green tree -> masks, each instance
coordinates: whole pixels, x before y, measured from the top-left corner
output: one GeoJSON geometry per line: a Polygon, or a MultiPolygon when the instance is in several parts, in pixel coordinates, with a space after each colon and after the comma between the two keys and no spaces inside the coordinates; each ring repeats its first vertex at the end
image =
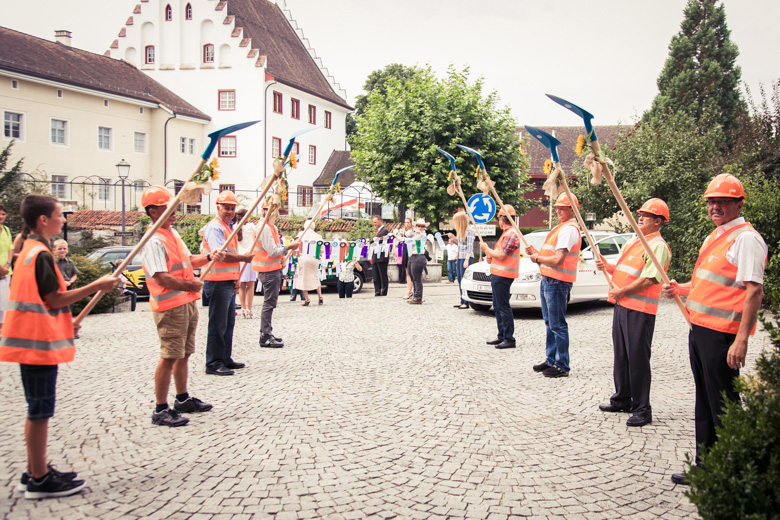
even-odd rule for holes
{"type": "Polygon", "coordinates": [[[21,201],[28,192],[20,179],[24,159],[19,159],[9,170],[7,167],[11,157],[11,150],[15,142],[13,139],[0,153],[0,201],[7,209],[8,216],[5,224],[14,232],[19,232],[21,229],[21,217],[19,210],[21,201]]]}
{"type": "Polygon", "coordinates": [[[392,79],[400,80],[402,84],[408,79],[414,76],[420,70],[416,67],[408,67],[401,64],[395,63],[386,66],[384,69],[376,70],[369,74],[363,86],[363,90],[367,93],[356,96],[354,115],[348,113],[347,120],[347,137],[351,140],[352,136],[359,131],[356,118],[363,115],[368,104],[370,95],[375,92],[385,96],[387,89],[387,83],[392,79]]]}
{"type": "Polygon", "coordinates": [[[735,63],[739,52],[735,43],[731,41],[723,5],[717,5],[719,0],[687,0],[680,32],[672,38],[669,48],[669,56],[657,81],[659,92],[643,120],[657,122],[659,118],[670,115],[684,113],[690,116],[703,128],[713,126],[720,127],[719,141],[730,146],[734,139],[740,114],[747,111],[739,89],[741,70],[735,63]]]}
{"type": "Polygon", "coordinates": [[[514,204],[520,214],[534,202],[525,201],[521,195],[531,189],[524,172],[528,167],[516,130],[516,125],[507,108],[499,108],[497,93],[483,94],[483,79],[469,83],[469,70],[457,71],[451,66],[444,79],[437,79],[430,68],[416,70],[413,75],[404,79],[390,78],[385,84],[386,92],[374,91],[370,94],[363,114],[357,117],[359,131],[353,138],[352,156],[358,167],[358,175],[370,185],[376,194],[393,204],[414,207],[416,214],[436,223],[461,204],[459,198],[449,196],[446,192],[449,163],[436,150],[437,146],[456,156],[465,194],[476,193],[476,181],[472,173],[476,167],[475,158],[457,148],[455,144],[462,144],[480,151],[491,178],[496,182],[496,189],[505,203],[514,204]]]}

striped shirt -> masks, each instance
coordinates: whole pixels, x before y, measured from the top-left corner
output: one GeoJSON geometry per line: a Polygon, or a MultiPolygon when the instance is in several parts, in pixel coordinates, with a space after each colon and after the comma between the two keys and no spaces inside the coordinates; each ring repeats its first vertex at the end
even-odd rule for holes
{"type": "Polygon", "coordinates": [[[465,235],[465,240],[458,239],[458,249],[457,258],[462,259],[471,258],[473,255],[473,246],[475,238],[475,229],[473,225],[468,225],[465,235]]]}
{"type": "MultiPolygon", "coordinates": [[[[154,235],[149,240],[141,251],[138,256],[143,266],[146,277],[151,279],[157,272],[168,272],[167,264],[168,258],[167,251],[160,236],[154,235]]],[[[169,229],[175,237],[178,238],[187,253],[191,254],[178,233],[174,228],[169,229]]]]}
{"type": "Polygon", "coordinates": [[[505,254],[510,254],[516,250],[520,247],[520,242],[519,238],[516,233],[507,233],[504,237],[497,249],[501,249],[505,254]]]}

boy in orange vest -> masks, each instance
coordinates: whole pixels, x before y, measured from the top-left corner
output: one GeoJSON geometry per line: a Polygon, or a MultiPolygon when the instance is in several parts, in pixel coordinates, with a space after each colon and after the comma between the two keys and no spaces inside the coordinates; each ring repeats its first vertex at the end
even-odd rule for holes
{"type": "Polygon", "coordinates": [[[49,245],[51,237],[60,233],[65,222],[61,205],[53,196],[29,195],[21,203],[21,213],[25,224],[31,231],[17,259],[11,285],[7,312],[0,336],[0,361],[19,363],[22,381],[28,406],[28,416],[25,426],[25,438],[27,449],[27,471],[23,474],[19,488],[26,489],[25,497],[29,499],[56,497],[72,495],[84,488],[85,480],[77,480],[74,472],[61,473],[48,464],[46,451],[49,419],[54,413],[57,374],[58,364],[72,361],[75,355],[74,328],[69,305],[97,291],[109,292],[119,284],[118,278],[107,275],[85,286],[69,291],[62,276],[56,267],[49,245]]]}

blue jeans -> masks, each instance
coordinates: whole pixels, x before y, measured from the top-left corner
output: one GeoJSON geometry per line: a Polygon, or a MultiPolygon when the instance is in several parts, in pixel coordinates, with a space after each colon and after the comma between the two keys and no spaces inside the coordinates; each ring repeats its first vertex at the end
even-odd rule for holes
{"type": "Polygon", "coordinates": [[[458,260],[448,260],[448,265],[447,272],[448,282],[453,283],[457,275],[457,269],[456,265],[458,260]]]}
{"type": "Polygon", "coordinates": [[[464,306],[469,307],[469,302],[465,301],[462,297],[461,282],[466,268],[464,265],[465,259],[456,259],[456,267],[457,279],[459,287],[459,293],[461,305],[466,305],[464,306]]]}
{"type": "Polygon", "coordinates": [[[354,287],[354,282],[342,282],[341,280],[337,280],[337,287],[339,298],[352,298],[353,291],[354,287]]]}
{"type": "Polygon", "coordinates": [[[565,318],[568,299],[573,283],[558,280],[550,277],[542,276],[540,291],[541,309],[546,328],[546,361],[549,366],[555,365],[565,372],[569,372],[569,342],[568,325],[565,318]]]}
{"type": "Polygon", "coordinates": [[[491,274],[491,283],[493,304],[498,330],[498,339],[515,343],[514,332],[514,319],[512,310],[510,304],[510,288],[514,279],[491,274]]]}
{"type": "Polygon", "coordinates": [[[232,355],[233,333],[235,321],[235,306],[234,281],[213,281],[205,280],[203,290],[209,301],[209,316],[206,355],[206,368],[211,369],[216,369],[232,362],[232,355]]]}

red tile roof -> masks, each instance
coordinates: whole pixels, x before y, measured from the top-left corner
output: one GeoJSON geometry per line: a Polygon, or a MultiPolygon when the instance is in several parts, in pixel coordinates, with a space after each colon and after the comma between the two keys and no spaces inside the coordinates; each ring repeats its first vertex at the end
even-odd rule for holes
{"type": "MultiPolygon", "coordinates": [[[[570,176],[572,164],[578,159],[575,150],[578,135],[584,133],[584,126],[568,127],[557,127],[537,126],[541,130],[554,135],[562,144],[557,148],[563,170],[570,176]]],[[[543,168],[545,160],[550,159],[550,153],[544,145],[526,132],[524,127],[517,127],[518,132],[522,132],[528,143],[527,153],[530,163],[529,175],[540,176],[545,176],[543,168]]],[[[595,126],[595,130],[602,148],[607,149],[615,144],[620,133],[627,134],[631,127],[609,126],[595,126]]]]}
{"type": "Polygon", "coordinates": [[[211,118],[127,62],[110,58],[39,38],[0,26],[0,69],[97,91],[162,105],[179,114],[207,121],[211,118]]]}
{"type": "MultiPolygon", "coordinates": [[[[326,187],[330,186],[334,177],[336,172],[342,168],[355,164],[349,151],[343,151],[333,150],[321,173],[313,183],[314,187],[326,187]]],[[[345,187],[350,185],[355,181],[356,173],[354,168],[343,172],[339,177],[339,182],[341,186],[345,187]]]]}

